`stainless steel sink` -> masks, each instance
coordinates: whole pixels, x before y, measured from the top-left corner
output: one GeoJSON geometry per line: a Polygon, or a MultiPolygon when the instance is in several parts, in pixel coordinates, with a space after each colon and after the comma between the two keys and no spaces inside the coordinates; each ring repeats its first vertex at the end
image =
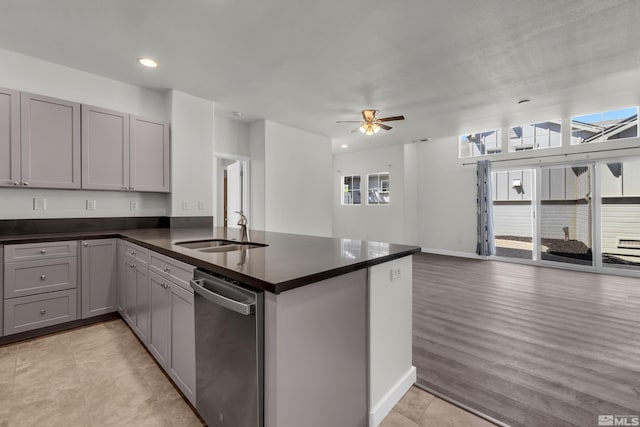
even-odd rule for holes
{"type": "Polygon", "coordinates": [[[246,242],[222,239],[209,239],[205,240],[189,241],[175,243],[175,245],[185,248],[207,253],[220,252],[225,252],[264,247],[269,246],[265,244],[253,242],[246,242]]]}

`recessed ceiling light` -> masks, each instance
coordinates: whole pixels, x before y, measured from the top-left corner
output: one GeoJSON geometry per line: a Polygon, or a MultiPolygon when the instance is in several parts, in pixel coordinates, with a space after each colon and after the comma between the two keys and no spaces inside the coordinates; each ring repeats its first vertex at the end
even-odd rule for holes
{"type": "Polygon", "coordinates": [[[140,64],[146,67],[152,68],[156,68],[158,65],[156,61],[150,58],[142,57],[144,58],[139,58],[138,61],[140,64]]]}
{"type": "Polygon", "coordinates": [[[341,148],[346,149],[344,148],[348,148],[348,145],[347,144],[343,144],[342,143],[341,148]]]}
{"type": "Polygon", "coordinates": [[[518,104],[522,105],[520,104],[525,104],[530,102],[530,99],[526,98],[520,100],[519,99],[518,104]]]}

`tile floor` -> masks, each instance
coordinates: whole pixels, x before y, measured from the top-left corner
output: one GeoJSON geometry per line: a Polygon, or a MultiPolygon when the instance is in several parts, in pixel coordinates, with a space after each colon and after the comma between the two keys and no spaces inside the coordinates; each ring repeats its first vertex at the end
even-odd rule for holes
{"type": "MultiPolygon", "coordinates": [[[[202,423],[123,321],[114,320],[0,347],[0,427],[31,426],[160,426],[201,427],[202,423]]],[[[417,388],[413,387],[382,422],[381,427],[432,427],[447,426],[486,427],[490,424],[417,388]]]]}

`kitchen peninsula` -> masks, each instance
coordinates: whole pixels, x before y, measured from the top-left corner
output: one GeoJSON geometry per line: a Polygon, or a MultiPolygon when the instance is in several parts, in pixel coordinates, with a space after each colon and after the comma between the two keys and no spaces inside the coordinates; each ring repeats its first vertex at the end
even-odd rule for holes
{"type": "MultiPolygon", "coordinates": [[[[264,292],[264,426],[271,427],[344,425],[351,426],[376,426],[415,380],[415,369],[411,364],[411,255],[419,251],[419,247],[356,240],[328,238],[250,230],[250,240],[267,246],[220,252],[209,252],[190,249],[179,243],[213,239],[240,241],[239,229],[196,227],[192,228],[161,228],[6,235],[0,237],[0,245],[5,245],[4,260],[10,255],[6,249],[17,245],[81,241],[107,239],[117,239],[120,245],[148,250],[149,277],[153,277],[153,255],[207,271],[264,292]]],[[[159,360],[153,349],[148,346],[152,354],[159,360]]],[[[149,335],[137,334],[143,340],[149,335]]],[[[122,280],[118,271],[118,282],[122,280]]]]}

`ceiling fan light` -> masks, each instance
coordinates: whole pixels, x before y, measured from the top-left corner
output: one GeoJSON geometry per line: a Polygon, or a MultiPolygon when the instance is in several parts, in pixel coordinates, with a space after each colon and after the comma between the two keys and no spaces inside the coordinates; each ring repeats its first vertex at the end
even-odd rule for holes
{"type": "Polygon", "coordinates": [[[367,128],[366,133],[367,136],[370,136],[374,134],[375,132],[372,126],[370,124],[367,128]]]}
{"type": "Polygon", "coordinates": [[[372,128],[374,133],[378,133],[380,130],[381,129],[379,125],[374,123],[374,124],[371,125],[372,128]]]}
{"type": "Polygon", "coordinates": [[[364,135],[367,131],[367,128],[366,124],[362,124],[359,129],[364,135]]]}

